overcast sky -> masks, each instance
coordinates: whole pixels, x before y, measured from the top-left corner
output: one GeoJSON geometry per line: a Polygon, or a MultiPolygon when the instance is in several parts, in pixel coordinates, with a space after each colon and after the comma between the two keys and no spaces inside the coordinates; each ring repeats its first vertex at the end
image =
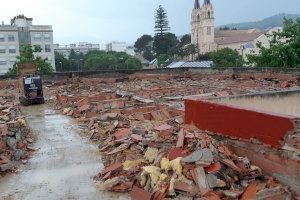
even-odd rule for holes
{"type": "MultiPolygon", "coordinates": [[[[62,44],[76,43],[80,41],[92,42],[104,44],[110,41],[125,41],[132,44],[138,37],[145,33],[153,35],[154,17],[155,10],[160,3],[164,6],[168,13],[171,29],[171,31],[178,35],[182,35],[189,32],[190,28],[190,14],[195,0],[2,0],[0,8],[0,20],[8,24],[11,18],[18,14],[24,14],[28,17],[34,18],[33,23],[39,25],[53,25],[54,33],[54,42],[62,44]]],[[[250,21],[256,21],[275,14],[281,13],[298,14],[300,6],[300,0],[212,0],[215,10],[216,25],[220,25],[230,23],[250,21]]]]}

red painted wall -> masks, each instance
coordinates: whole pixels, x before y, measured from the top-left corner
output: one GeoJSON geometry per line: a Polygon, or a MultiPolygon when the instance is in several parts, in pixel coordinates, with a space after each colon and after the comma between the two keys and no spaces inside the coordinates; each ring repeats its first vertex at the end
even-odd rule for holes
{"type": "Polygon", "coordinates": [[[227,136],[237,137],[247,139],[255,138],[266,144],[268,144],[274,147],[281,147],[281,142],[286,134],[290,131],[293,131],[295,127],[293,122],[295,118],[289,116],[277,115],[250,110],[224,104],[212,102],[205,100],[193,100],[187,99],[185,102],[185,119],[187,124],[195,124],[199,129],[211,131],[216,133],[220,133],[227,136]]]}

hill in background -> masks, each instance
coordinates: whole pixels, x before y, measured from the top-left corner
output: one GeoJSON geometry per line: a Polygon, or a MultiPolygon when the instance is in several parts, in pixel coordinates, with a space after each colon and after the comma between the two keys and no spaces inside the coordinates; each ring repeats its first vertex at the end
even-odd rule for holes
{"type": "Polygon", "coordinates": [[[234,28],[241,29],[248,29],[257,28],[263,30],[264,30],[275,27],[283,27],[284,18],[287,18],[295,20],[298,18],[300,18],[300,14],[287,14],[283,13],[281,14],[275,15],[264,19],[260,21],[252,22],[236,23],[219,26],[218,28],[227,27],[231,28],[230,29],[234,28]]]}

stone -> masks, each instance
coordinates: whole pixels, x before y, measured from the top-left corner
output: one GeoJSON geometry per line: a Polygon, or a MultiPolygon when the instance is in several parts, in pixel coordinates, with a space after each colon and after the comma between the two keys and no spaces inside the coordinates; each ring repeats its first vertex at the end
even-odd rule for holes
{"type": "Polygon", "coordinates": [[[24,151],[22,150],[18,150],[14,153],[14,157],[16,161],[20,161],[21,157],[24,155],[24,151]]]}
{"type": "Polygon", "coordinates": [[[18,133],[17,131],[15,135],[16,139],[16,142],[20,142],[22,138],[21,132],[19,130],[18,133]]]}
{"type": "Polygon", "coordinates": [[[15,166],[11,163],[6,163],[8,164],[4,164],[0,165],[0,171],[3,172],[10,170],[12,170],[14,167],[15,166]]]}
{"type": "Polygon", "coordinates": [[[183,147],[184,143],[185,133],[184,135],[184,131],[185,130],[181,129],[178,134],[178,138],[176,146],[176,148],[180,148],[183,147]]]}
{"type": "Polygon", "coordinates": [[[243,191],[239,191],[235,190],[237,191],[231,190],[224,190],[223,193],[226,197],[234,199],[239,199],[237,198],[243,194],[243,191]]]}
{"type": "Polygon", "coordinates": [[[210,189],[210,188],[207,181],[205,172],[203,167],[201,166],[198,167],[192,170],[191,171],[193,178],[198,187],[199,187],[201,195],[203,195],[207,193],[210,189]]]}
{"type": "Polygon", "coordinates": [[[208,184],[210,188],[222,188],[226,186],[226,183],[222,180],[218,179],[218,177],[212,174],[207,174],[206,177],[208,184]]]}
{"type": "Polygon", "coordinates": [[[9,137],[7,139],[7,144],[11,149],[15,150],[16,149],[17,141],[15,138],[9,137]]]}
{"type": "Polygon", "coordinates": [[[182,162],[189,163],[195,162],[199,162],[207,164],[211,164],[213,161],[213,155],[210,149],[202,149],[198,150],[194,152],[190,155],[182,159],[182,162]]]}

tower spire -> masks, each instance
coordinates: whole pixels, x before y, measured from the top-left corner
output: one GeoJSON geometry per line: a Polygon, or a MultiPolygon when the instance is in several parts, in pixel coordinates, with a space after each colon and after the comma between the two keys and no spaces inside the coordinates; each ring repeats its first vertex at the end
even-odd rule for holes
{"type": "Polygon", "coordinates": [[[194,9],[200,9],[200,7],[199,0],[195,0],[194,7],[194,9]]]}
{"type": "Polygon", "coordinates": [[[205,5],[206,3],[206,5],[211,3],[210,0],[205,0],[204,3],[205,5]]]}

